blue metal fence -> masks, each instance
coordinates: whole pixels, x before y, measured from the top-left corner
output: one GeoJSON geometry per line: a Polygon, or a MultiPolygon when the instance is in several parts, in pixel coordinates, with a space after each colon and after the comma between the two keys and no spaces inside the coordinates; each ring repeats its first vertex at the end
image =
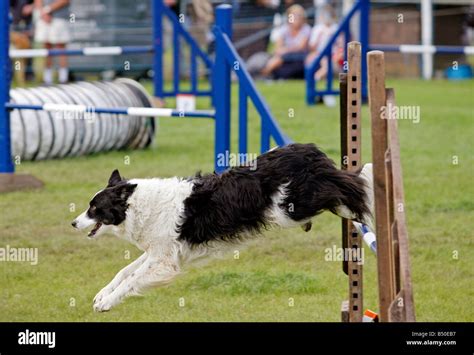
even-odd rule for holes
{"type": "Polygon", "coordinates": [[[158,97],[170,97],[182,94],[189,94],[197,96],[212,96],[212,90],[206,89],[199,89],[199,82],[198,61],[202,62],[209,73],[212,71],[213,63],[207,54],[203,52],[195,40],[183,26],[174,12],[165,5],[162,0],[153,0],[153,45],[155,54],[153,66],[154,74],[154,94],[158,97]],[[173,72],[172,78],[173,84],[171,90],[166,90],[164,86],[163,59],[164,54],[163,17],[167,18],[170,22],[172,26],[173,72]],[[180,66],[181,60],[181,39],[190,47],[190,72],[191,90],[181,90],[181,70],[180,66]]]}
{"type": "MultiPolygon", "coordinates": [[[[361,73],[362,97],[364,101],[367,96],[367,71],[366,54],[368,50],[369,30],[369,23],[368,19],[370,8],[370,1],[366,0],[358,0],[352,7],[339,24],[337,29],[333,34],[325,47],[314,61],[305,67],[306,97],[306,102],[310,105],[315,104],[317,98],[327,95],[338,95],[339,91],[333,89],[332,62],[332,51],[335,43],[339,36],[343,35],[345,44],[350,41],[350,21],[359,13],[361,19],[359,28],[362,58],[361,73]],[[325,89],[321,90],[317,89],[317,82],[314,76],[320,66],[323,59],[327,60],[328,66],[325,89]]],[[[347,60],[347,49],[344,45],[344,59],[347,60]]]]}
{"type": "Polygon", "coordinates": [[[11,78],[11,65],[8,52],[9,48],[9,1],[4,1],[0,3],[0,86],[0,173],[14,173],[14,166],[11,157],[10,124],[9,113],[5,107],[4,104],[9,101],[9,94],[11,78]]]}
{"type": "Polygon", "coordinates": [[[218,164],[220,154],[224,154],[230,150],[230,91],[231,69],[235,72],[239,81],[239,145],[239,156],[243,157],[247,155],[248,129],[248,97],[261,117],[261,153],[270,149],[270,138],[274,139],[277,145],[281,146],[291,143],[291,139],[285,135],[272,115],[270,110],[264,99],[259,93],[250,75],[246,69],[244,62],[238,54],[231,41],[232,35],[232,7],[228,5],[221,5],[216,10],[216,25],[213,30],[216,40],[216,58],[213,73],[214,98],[216,113],[216,129],[215,134],[216,144],[215,148],[216,172],[222,172],[228,168],[227,164],[222,166],[218,164]]]}

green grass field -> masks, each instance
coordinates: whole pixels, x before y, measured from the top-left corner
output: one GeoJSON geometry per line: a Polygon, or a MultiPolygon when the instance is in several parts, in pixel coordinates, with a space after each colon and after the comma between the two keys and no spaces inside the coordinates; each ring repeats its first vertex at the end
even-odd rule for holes
{"type": "MultiPolygon", "coordinates": [[[[162,119],[159,123],[155,147],[147,150],[113,152],[84,157],[21,164],[17,169],[19,173],[31,173],[47,183],[43,190],[0,195],[0,247],[39,247],[39,263],[35,267],[26,263],[0,262],[0,321],[340,321],[340,302],[348,297],[347,277],[341,272],[341,263],[325,261],[325,249],[340,245],[340,220],[328,212],[315,219],[312,231],[306,234],[299,229],[269,231],[245,247],[239,247],[239,259],[232,253],[225,258],[212,261],[198,269],[190,269],[170,286],[152,290],[141,297],[131,298],[108,313],[99,314],[92,311],[92,298],[123,267],[141,254],[132,245],[107,235],[93,242],[71,228],[70,221],[87,206],[90,197],[105,184],[112,170],[117,167],[127,177],[190,175],[198,170],[211,171],[213,167],[213,125],[210,121],[186,119],[162,119]],[[70,212],[71,204],[75,204],[76,211],[70,212]],[[123,164],[128,156],[131,165],[123,164]]],[[[388,85],[396,89],[397,103],[401,105],[420,105],[421,121],[417,124],[407,120],[399,122],[409,235],[417,320],[422,321],[474,321],[474,277],[474,167],[474,81],[461,82],[405,80],[389,80],[388,85]]],[[[339,128],[338,109],[305,105],[303,82],[259,83],[259,87],[284,131],[297,142],[314,142],[337,162],[339,153],[339,128]],[[289,109],[294,110],[294,117],[289,117],[289,109]]],[[[367,251],[364,273],[365,293],[364,308],[377,309],[376,266],[374,256],[367,251]]],[[[259,152],[259,117],[250,110],[250,152],[259,152]]],[[[367,106],[363,108],[364,137],[363,162],[370,161],[369,123],[367,106]]],[[[233,133],[234,148],[238,141],[233,133]]],[[[207,108],[205,100],[200,106],[207,108]]]]}

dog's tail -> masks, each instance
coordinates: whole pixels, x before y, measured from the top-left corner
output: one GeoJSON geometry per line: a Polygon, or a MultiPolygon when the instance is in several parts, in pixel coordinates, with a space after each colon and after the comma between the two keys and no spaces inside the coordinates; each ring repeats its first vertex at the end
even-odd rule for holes
{"type": "Polygon", "coordinates": [[[362,170],[358,173],[341,170],[340,171],[343,175],[341,179],[337,179],[336,183],[340,194],[339,200],[340,204],[335,210],[334,212],[341,217],[354,220],[367,225],[372,230],[374,230],[374,220],[373,222],[374,208],[373,177],[372,172],[372,164],[365,164],[362,170]]]}

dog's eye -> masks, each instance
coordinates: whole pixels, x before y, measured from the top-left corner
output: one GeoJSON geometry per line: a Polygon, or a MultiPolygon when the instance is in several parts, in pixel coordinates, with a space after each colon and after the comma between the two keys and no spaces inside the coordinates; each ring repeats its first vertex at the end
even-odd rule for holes
{"type": "Polygon", "coordinates": [[[95,212],[97,208],[95,207],[97,206],[92,206],[89,208],[90,212],[95,212]]]}

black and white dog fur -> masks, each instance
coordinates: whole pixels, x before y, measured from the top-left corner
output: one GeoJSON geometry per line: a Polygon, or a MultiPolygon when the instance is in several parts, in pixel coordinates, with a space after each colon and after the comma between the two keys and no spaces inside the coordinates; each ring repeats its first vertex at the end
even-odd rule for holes
{"type": "Polygon", "coordinates": [[[372,167],[369,163],[357,174],[337,169],[329,158],[313,144],[293,144],[267,152],[258,157],[251,167],[247,166],[234,167],[222,174],[197,175],[190,178],[160,178],[123,180],[116,169],[112,174],[106,188],[98,192],[91,200],[89,208],[72,222],[74,228],[83,229],[94,226],[88,235],[91,239],[105,233],[110,232],[131,242],[143,251],[143,255],[119,272],[112,281],[95,296],[93,308],[97,311],[108,311],[128,296],[139,294],[148,287],[162,285],[169,282],[179,275],[184,265],[223,250],[227,246],[259,234],[264,229],[274,226],[283,228],[300,226],[307,231],[311,228],[311,219],[326,210],[345,218],[352,219],[373,226],[372,214],[373,206],[372,167]]]}

